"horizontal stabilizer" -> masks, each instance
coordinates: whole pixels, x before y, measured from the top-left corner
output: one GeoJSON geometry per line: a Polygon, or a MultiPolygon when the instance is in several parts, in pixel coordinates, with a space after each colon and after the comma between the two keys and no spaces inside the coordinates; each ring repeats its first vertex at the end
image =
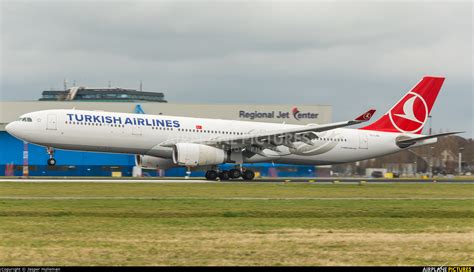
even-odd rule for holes
{"type": "Polygon", "coordinates": [[[450,132],[437,134],[424,136],[413,138],[402,138],[396,141],[397,146],[402,147],[400,148],[405,148],[415,144],[418,142],[429,139],[441,137],[455,134],[464,133],[461,131],[457,131],[459,132],[450,132]]]}

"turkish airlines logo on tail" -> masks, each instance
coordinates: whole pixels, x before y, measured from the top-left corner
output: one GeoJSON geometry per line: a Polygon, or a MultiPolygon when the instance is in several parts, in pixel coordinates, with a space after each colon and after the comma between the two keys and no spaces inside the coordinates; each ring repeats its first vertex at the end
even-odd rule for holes
{"type": "Polygon", "coordinates": [[[410,92],[394,107],[389,111],[389,117],[393,126],[399,131],[403,133],[415,133],[421,130],[426,122],[428,117],[428,107],[426,102],[423,97],[416,93],[410,92]]]}
{"type": "Polygon", "coordinates": [[[375,109],[371,109],[365,113],[361,115],[354,119],[357,121],[362,121],[362,122],[370,120],[373,115],[374,114],[376,110],[375,109]]]}

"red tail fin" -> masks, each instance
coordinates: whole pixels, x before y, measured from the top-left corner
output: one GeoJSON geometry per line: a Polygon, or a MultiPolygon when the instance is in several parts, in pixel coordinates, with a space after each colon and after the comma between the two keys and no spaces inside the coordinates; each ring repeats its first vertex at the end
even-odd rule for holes
{"type": "Polygon", "coordinates": [[[373,123],[360,129],[392,132],[396,132],[420,134],[427,119],[439,92],[444,81],[444,77],[436,77],[426,76],[410,91],[400,100],[385,114],[379,119],[373,123]]]}

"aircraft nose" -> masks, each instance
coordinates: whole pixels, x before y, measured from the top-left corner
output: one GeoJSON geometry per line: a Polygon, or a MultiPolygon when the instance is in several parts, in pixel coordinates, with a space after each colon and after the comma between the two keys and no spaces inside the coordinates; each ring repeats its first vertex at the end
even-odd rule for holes
{"type": "Polygon", "coordinates": [[[7,124],[5,128],[8,133],[12,135],[15,135],[15,133],[17,125],[17,121],[13,121],[15,122],[12,122],[8,124],[7,124]]]}

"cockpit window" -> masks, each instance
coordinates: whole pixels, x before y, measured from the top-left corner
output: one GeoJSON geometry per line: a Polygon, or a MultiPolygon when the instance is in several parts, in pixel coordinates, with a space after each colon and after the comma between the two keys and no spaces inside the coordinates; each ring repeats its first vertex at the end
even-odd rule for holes
{"type": "Polygon", "coordinates": [[[32,118],[28,117],[21,117],[20,119],[19,117],[19,121],[26,122],[32,122],[32,118]]]}

